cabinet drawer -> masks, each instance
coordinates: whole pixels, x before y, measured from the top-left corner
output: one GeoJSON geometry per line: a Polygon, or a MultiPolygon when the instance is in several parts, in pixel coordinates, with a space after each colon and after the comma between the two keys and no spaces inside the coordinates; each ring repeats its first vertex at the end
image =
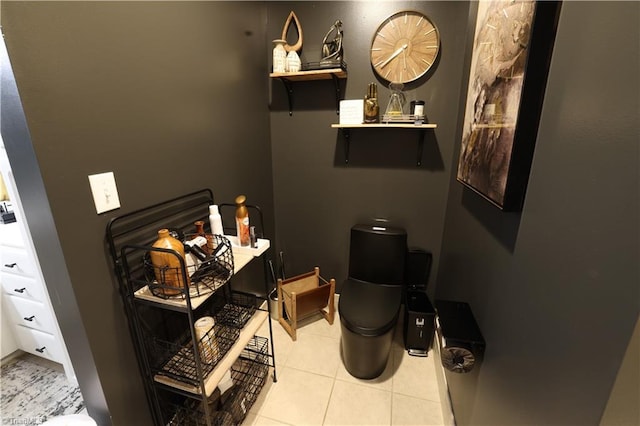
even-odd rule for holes
{"type": "MultiPolygon", "coordinates": [[[[5,246],[21,248],[25,247],[21,230],[21,222],[12,222],[14,223],[0,225],[0,246],[5,246]]],[[[3,175],[5,176],[5,183],[8,183],[6,179],[7,175],[3,175]]],[[[16,207],[14,206],[14,212],[16,207]]]]}
{"type": "Polygon", "coordinates": [[[3,300],[7,315],[6,319],[16,324],[53,334],[56,332],[54,318],[48,306],[43,303],[9,295],[7,295],[3,300]]]}
{"type": "Polygon", "coordinates": [[[51,334],[28,328],[17,325],[14,328],[15,336],[18,341],[20,348],[25,351],[57,362],[63,362],[62,350],[59,341],[51,334]]]}
{"type": "Polygon", "coordinates": [[[44,295],[44,291],[42,283],[38,280],[35,279],[12,274],[0,273],[0,279],[2,286],[4,292],[8,294],[21,297],[35,300],[43,302],[45,300],[44,295]]]}
{"type": "Polygon", "coordinates": [[[3,247],[2,251],[0,251],[0,272],[4,272],[21,275],[32,277],[36,277],[36,271],[34,263],[26,250],[7,247],[3,247]]]}

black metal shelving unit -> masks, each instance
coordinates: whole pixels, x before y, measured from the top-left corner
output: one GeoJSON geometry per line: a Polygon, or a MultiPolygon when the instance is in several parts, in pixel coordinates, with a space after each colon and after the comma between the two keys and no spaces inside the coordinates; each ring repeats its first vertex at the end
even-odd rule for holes
{"type": "Polygon", "coordinates": [[[248,205],[251,217],[257,218],[259,249],[236,248],[226,237],[212,236],[212,241],[219,249],[218,254],[197,265],[189,265],[179,253],[170,249],[152,248],[159,229],[167,228],[181,237],[194,231],[194,222],[201,220],[208,224],[208,206],[215,203],[211,189],[203,189],[113,218],[107,226],[107,239],[136,354],[153,420],[156,425],[215,425],[240,424],[265,383],[270,367],[273,368],[273,381],[277,381],[268,295],[269,290],[266,255],[270,243],[265,239],[262,213],[258,206],[248,205]],[[257,257],[263,259],[265,295],[237,292],[232,289],[232,276],[257,257]],[[152,251],[175,257],[179,266],[175,271],[154,270],[149,258],[152,251]],[[204,316],[215,317],[215,324],[204,333],[196,331],[196,320],[204,316]],[[182,287],[169,286],[162,278],[167,274],[181,278],[182,287]],[[254,335],[265,320],[269,323],[269,339],[254,335]],[[220,392],[223,383],[226,392],[220,392]]]}

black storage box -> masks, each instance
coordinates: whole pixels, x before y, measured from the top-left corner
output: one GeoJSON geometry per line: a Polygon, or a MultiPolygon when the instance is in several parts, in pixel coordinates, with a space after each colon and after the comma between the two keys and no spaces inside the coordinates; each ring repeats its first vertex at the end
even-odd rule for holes
{"type": "Polygon", "coordinates": [[[444,300],[436,300],[436,305],[442,342],[440,347],[443,366],[448,370],[458,373],[466,373],[472,370],[476,364],[480,363],[483,357],[485,349],[485,341],[468,303],[463,302],[444,300]]]}
{"type": "Polygon", "coordinates": [[[408,351],[410,355],[419,356],[427,356],[428,352],[432,345],[433,341],[435,326],[435,311],[426,294],[422,291],[417,291],[409,290],[406,294],[406,302],[404,316],[404,337],[405,347],[408,351]]]}

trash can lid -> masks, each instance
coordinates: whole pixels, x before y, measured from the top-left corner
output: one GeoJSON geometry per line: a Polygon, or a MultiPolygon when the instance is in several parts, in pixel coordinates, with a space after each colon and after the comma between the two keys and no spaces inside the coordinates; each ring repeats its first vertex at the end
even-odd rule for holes
{"type": "Polygon", "coordinates": [[[430,302],[426,293],[419,291],[407,291],[406,296],[406,309],[412,312],[427,313],[431,313],[435,314],[435,310],[430,302]]]}
{"type": "Polygon", "coordinates": [[[398,317],[402,296],[403,287],[395,285],[375,284],[350,278],[343,283],[339,301],[339,314],[343,324],[354,333],[366,336],[375,336],[382,335],[395,326],[398,317]]]}

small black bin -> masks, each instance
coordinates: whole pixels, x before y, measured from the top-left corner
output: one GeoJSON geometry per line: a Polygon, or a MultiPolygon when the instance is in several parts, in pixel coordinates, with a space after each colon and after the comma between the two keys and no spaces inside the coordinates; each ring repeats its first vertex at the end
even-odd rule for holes
{"type": "Polygon", "coordinates": [[[426,294],[422,291],[408,290],[406,294],[406,302],[404,316],[404,325],[403,332],[405,347],[410,355],[421,356],[427,356],[428,352],[432,345],[435,327],[435,311],[426,294]]]}

